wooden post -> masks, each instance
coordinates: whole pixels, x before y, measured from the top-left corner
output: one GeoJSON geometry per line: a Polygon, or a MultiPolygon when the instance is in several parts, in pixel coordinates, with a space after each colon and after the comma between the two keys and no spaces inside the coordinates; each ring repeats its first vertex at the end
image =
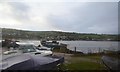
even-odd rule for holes
{"type": "Polygon", "coordinates": [[[50,48],[51,51],[53,51],[53,48],[50,48]]]}
{"type": "Polygon", "coordinates": [[[74,51],[76,54],[76,48],[75,46],[74,51]]]}
{"type": "Polygon", "coordinates": [[[101,52],[99,47],[99,54],[101,52]]]}

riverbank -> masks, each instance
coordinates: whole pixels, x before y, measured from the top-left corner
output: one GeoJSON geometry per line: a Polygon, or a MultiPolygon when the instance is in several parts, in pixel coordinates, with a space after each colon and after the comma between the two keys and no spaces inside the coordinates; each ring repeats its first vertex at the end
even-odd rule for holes
{"type": "Polygon", "coordinates": [[[59,48],[61,49],[57,48],[54,48],[53,51],[53,55],[62,56],[65,58],[65,63],[60,66],[61,70],[103,70],[107,71],[108,70],[104,64],[103,63],[101,59],[104,53],[91,53],[85,54],[81,52],[73,51],[70,50],[66,48],[59,48]]]}

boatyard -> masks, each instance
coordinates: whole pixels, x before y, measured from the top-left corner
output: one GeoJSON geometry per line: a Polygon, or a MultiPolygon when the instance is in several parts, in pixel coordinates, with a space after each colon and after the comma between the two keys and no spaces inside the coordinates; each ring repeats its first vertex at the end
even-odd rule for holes
{"type": "Polygon", "coordinates": [[[92,71],[99,72],[120,72],[120,46],[119,48],[120,40],[120,33],[118,27],[119,14],[120,8],[120,4],[119,0],[110,0],[106,1],[100,0],[49,0],[42,1],[44,0],[21,0],[17,1],[15,0],[9,1],[4,0],[0,1],[0,71],[6,72],[10,70],[11,71],[13,72],[17,70],[24,71],[24,70],[35,71],[61,71],[59,72],[66,71],[70,72],[72,71],[76,71],[81,72],[85,71],[87,72],[92,71]]]}

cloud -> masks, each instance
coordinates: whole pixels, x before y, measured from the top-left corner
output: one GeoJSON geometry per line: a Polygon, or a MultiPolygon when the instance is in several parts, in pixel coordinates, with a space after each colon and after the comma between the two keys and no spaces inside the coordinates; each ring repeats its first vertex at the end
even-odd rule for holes
{"type": "Polygon", "coordinates": [[[13,12],[13,16],[12,14],[13,18],[14,18],[18,20],[25,20],[29,19],[28,13],[29,11],[29,6],[27,6],[27,5],[20,2],[11,2],[10,1],[9,6],[11,6],[11,11],[13,12]]]}
{"type": "Polygon", "coordinates": [[[16,25],[19,24],[21,23],[14,18],[13,17],[14,14],[11,9],[13,8],[7,3],[0,3],[0,25],[4,26],[4,27],[8,26],[12,26],[16,24],[16,25]]]}
{"type": "Polygon", "coordinates": [[[90,33],[94,32],[95,33],[118,33],[118,7],[117,3],[102,2],[100,3],[101,2],[88,3],[90,2],[86,3],[81,7],[81,6],[76,7],[72,9],[71,9],[70,13],[71,12],[69,15],[61,16],[57,15],[59,16],[54,16],[56,15],[49,17],[51,24],[55,24],[56,26],[57,27],[58,27],[65,31],[73,31],[82,32],[86,33],[86,32],[90,33]]]}
{"type": "Polygon", "coordinates": [[[1,0],[1,2],[118,2],[120,0],[1,0]]]}
{"type": "Polygon", "coordinates": [[[38,31],[47,30],[55,30],[76,32],[93,33],[118,33],[118,28],[117,30],[118,24],[118,6],[117,2],[1,2],[0,5],[0,27],[14,28],[18,29],[31,30],[40,30],[38,31]]]}
{"type": "Polygon", "coordinates": [[[1,4],[1,8],[0,13],[1,11],[0,17],[1,15],[0,20],[1,18],[0,25],[2,27],[15,28],[20,29],[35,30],[53,30],[52,26],[50,26],[47,22],[45,18],[46,17],[48,13],[45,13],[48,11],[43,9],[46,7],[42,6],[39,6],[39,2],[38,4],[36,3],[32,4],[34,3],[29,3],[25,4],[27,3],[17,2],[9,2],[7,3],[1,3],[0,6],[1,4]],[[3,12],[6,11],[5,13],[3,12]]]}

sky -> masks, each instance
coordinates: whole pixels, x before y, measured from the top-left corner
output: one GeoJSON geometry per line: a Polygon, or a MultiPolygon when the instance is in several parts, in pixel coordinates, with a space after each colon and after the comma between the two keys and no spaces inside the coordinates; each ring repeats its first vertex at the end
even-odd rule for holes
{"type": "Polygon", "coordinates": [[[120,0],[92,0],[90,1],[86,0],[82,1],[84,0],[78,1],[80,0],[75,1],[71,0],[70,1],[64,0],[65,1],[61,0],[62,1],[54,0],[50,1],[46,0],[44,2],[40,0],[29,0],[31,1],[25,0],[18,1],[14,0],[10,1],[1,0],[0,5],[0,27],[3,28],[9,28],[26,30],[37,31],[59,31],[70,32],[89,33],[108,34],[118,34],[118,1],[120,0]]]}

